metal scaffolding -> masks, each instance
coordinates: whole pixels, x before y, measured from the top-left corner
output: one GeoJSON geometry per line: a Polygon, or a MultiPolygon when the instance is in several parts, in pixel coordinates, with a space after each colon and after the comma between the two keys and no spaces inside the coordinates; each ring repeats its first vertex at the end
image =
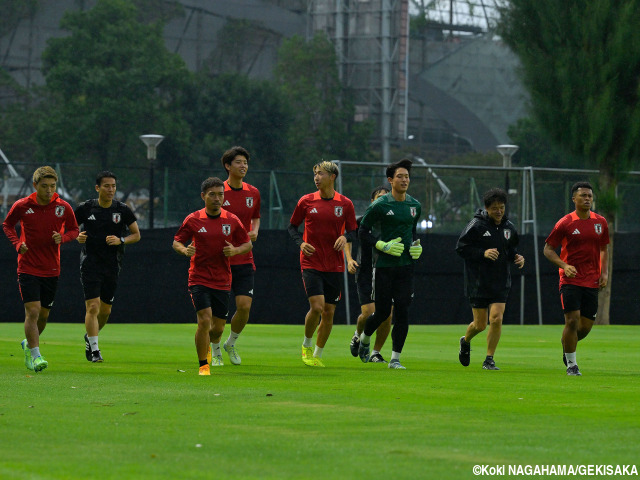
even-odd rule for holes
{"type": "Polygon", "coordinates": [[[354,93],[356,101],[356,121],[371,119],[377,122],[383,161],[390,162],[390,144],[406,137],[408,93],[409,0],[310,0],[308,4],[308,38],[318,31],[324,31],[335,44],[339,65],[339,74],[343,85],[354,93]]]}

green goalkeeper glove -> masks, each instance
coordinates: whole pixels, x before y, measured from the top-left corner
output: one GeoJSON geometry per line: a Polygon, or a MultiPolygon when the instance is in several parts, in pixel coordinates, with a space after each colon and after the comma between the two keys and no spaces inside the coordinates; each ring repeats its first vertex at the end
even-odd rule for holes
{"type": "Polygon", "coordinates": [[[381,241],[377,241],[375,246],[379,250],[390,255],[400,257],[404,249],[404,245],[402,242],[402,238],[398,236],[398,238],[391,240],[388,242],[381,241]]]}
{"type": "Polygon", "coordinates": [[[421,256],[422,252],[422,247],[420,244],[420,239],[418,239],[414,241],[409,249],[410,257],[411,255],[412,259],[416,260],[421,256]]]}

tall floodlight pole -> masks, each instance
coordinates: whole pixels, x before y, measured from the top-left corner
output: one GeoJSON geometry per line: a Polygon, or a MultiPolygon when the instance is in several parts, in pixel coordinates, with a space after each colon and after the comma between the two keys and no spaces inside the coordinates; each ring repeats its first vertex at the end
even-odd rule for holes
{"type": "Polygon", "coordinates": [[[161,143],[165,136],[154,134],[147,134],[139,137],[147,147],[147,158],[149,162],[149,229],[154,229],[154,175],[156,156],[156,147],[161,143]]]}

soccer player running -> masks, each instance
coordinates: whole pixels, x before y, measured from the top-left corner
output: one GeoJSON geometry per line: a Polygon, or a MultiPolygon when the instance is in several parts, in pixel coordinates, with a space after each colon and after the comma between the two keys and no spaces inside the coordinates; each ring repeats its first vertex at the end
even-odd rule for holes
{"type": "Polygon", "coordinates": [[[25,338],[21,343],[25,358],[25,366],[30,370],[38,372],[48,367],[48,363],[41,354],[39,347],[39,338],[45,328],[54,301],[60,269],[60,245],[76,238],[78,234],[78,227],[71,206],[56,193],[56,189],[58,177],[54,169],[47,165],[36,169],[33,175],[34,193],[15,202],[3,223],[3,231],[18,253],[17,267],[19,289],[25,308],[25,338]],[[19,238],[15,227],[19,221],[21,225],[19,238]]]}
{"type": "MultiPolygon", "coordinates": [[[[375,310],[373,285],[374,267],[378,254],[373,243],[359,244],[357,256],[357,261],[352,259],[351,244],[347,244],[344,251],[347,258],[349,273],[355,273],[358,296],[361,308],[361,312],[357,319],[356,330],[350,342],[350,351],[353,357],[358,357],[358,353],[360,338],[367,319],[375,310]]],[[[390,332],[392,314],[376,329],[376,339],[368,362],[379,363],[387,363],[380,352],[390,332]]],[[[371,203],[383,195],[389,193],[388,187],[380,186],[371,191],[371,203]]],[[[357,218],[357,224],[361,224],[361,218],[357,218]]]]}
{"type": "Polygon", "coordinates": [[[470,342],[476,335],[485,330],[489,321],[489,331],[487,337],[487,355],[481,368],[489,370],[499,370],[494,361],[494,356],[501,334],[501,329],[506,303],[511,286],[510,264],[514,263],[521,269],[524,265],[524,257],[518,254],[516,248],[519,242],[517,230],[511,221],[505,216],[505,208],[507,201],[507,193],[498,187],[486,191],[483,197],[484,209],[479,209],[460,235],[455,250],[464,260],[465,291],[472,309],[473,320],[468,326],[465,335],[460,338],[459,361],[465,368],[470,362],[470,342]]]}
{"type": "Polygon", "coordinates": [[[210,177],[201,183],[201,197],[206,207],[188,215],[174,237],[173,248],[179,254],[190,257],[188,286],[197,317],[197,328],[195,336],[195,343],[199,364],[199,375],[210,375],[210,368],[207,359],[207,351],[213,341],[211,366],[223,366],[220,343],[226,322],[231,284],[230,257],[246,254],[252,247],[251,241],[240,220],[235,215],[222,209],[224,198],[224,182],[216,177],[210,177]]]}
{"type": "Polygon", "coordinates": [[[374,332],[389,316],[394,307],[394,323],[392,334],[393,349],[388,368],[397,369],[406,369],[400,362],[400,356],[408,333],[409,321],[409,309],[413,296],[413,283],[414,263],[421,256],[422,248],[417,239],[416,226],[421,213],[421,204],[407,193],[409,187],[412,162],[408,159],[403,159],[388,166],[386,174],[391,187],[391,192],[382,196],[370,205],[362,218],[359,230],[360,241],[372,244],[381,252],[375,264],[375,312],[367,319],[360,341],[358,355],[365,364],[370,358],[370,339],[374,332]],[[380,233],[380,240],[376,239],[371,232],[375,227],[380,233]]]}
{"type": "Polygon", "coordinates": [[[348,198],[335,191],[334,184],[339,172],[336,163],[328,161],[323,161],[313,166],[314,181],[318,191],[301,197],[291,217],[288,231],[300,249],[300,260],[303,283],[308,299],[310,308],[305,317],[305,330],[302,348],[302,360],[305,365],[317,367],[324,367],[321,357],[324,348],[331,333],[336,306],[341,297],[341,279],[345,266],[343,251],[345,245],[355,239],[357,226],[353,204],[348,198]],[[318,330],[315,351],[312,347],[312,339],[317,327],[318,330]],[[304,235],[299,234],[298,227],[304,220],[304,235]]]}
{"type": "MultiPolygon", "coordinates": [[[[256,241],[260,225],[260,194],[257,188],[243,181],[247,173],[250,156],[249,152],[241,146],[234,146],[222,154],[221,162],[228,174],[228,178],[224,183],[224,209],[234,214],[239,218],[248,234],[252,243],[256,241]]],[[[224,350],[228,353],[231,363],[235,365],[241,365],[241,358],[236,350],[235,343],[248,322],[252,301],[254,286],[255,265],[251,251],[243,255],[237,255],[230,258],[232,277],[232,289],[235,296],[236,310],[231,320],[229,336],[223,345],[224,350]]]]}
{"type": "Polygon", "coordinates": [[[77,240],[82,246],[80,257],[80,271],[86,307],[85,322],[85,355],[87,360],[95,363],[103,361],[98,340],[99,333],[107,323],[111,312],[126,244],[137,243],[141,237],[135,216],[131,209],[124,203],[114,199],[116,191],[116,175],[109,171],[102,171],[97,175],[95,188],[99,198],[85,201],[76,208],[75,213],[78,224],[83,226],[77,240]]]}
{"type": "Polygon", "coordinates": [[[546,240],[543,253],[552,263],[559,267],[559,283],[560,297],[565,319],[565,326],[562,334],[563,358],[568,376],[581,376],[576,359],[577,343],[588,335],[594,323],[598,308],[598,290],[606,286],[608,279],[608,246],[609,240],[608,225],[605,218],[591,210],[593,199],[593,188],[589,182],[577,182],[571,188],[572,201],[575,205],[575,211],[565,216],[558,221],[546,240]],[[560,245],[560,256],[555,252],[560,245]]]}

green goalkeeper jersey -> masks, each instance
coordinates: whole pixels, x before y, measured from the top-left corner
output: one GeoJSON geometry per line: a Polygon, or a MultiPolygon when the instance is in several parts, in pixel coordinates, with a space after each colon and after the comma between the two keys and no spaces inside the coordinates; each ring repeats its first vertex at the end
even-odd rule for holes
{"type": "Polygon", "coordinates": [[[396,201],[390,192],[380,197],[369,206],[360,223],[371,229],[376,229],[380,231],[379,239],[385,242],[401,237],[405,248],[401,256],[397,257],[383,253],[379,253],[375,267],[392,267],[408,265],[414,262],[409,253],[409,249],[413,241],[413,235],[419,218],[421,214],[421,204],[414,198],[407,194],[404,201],[396,201]]]}

